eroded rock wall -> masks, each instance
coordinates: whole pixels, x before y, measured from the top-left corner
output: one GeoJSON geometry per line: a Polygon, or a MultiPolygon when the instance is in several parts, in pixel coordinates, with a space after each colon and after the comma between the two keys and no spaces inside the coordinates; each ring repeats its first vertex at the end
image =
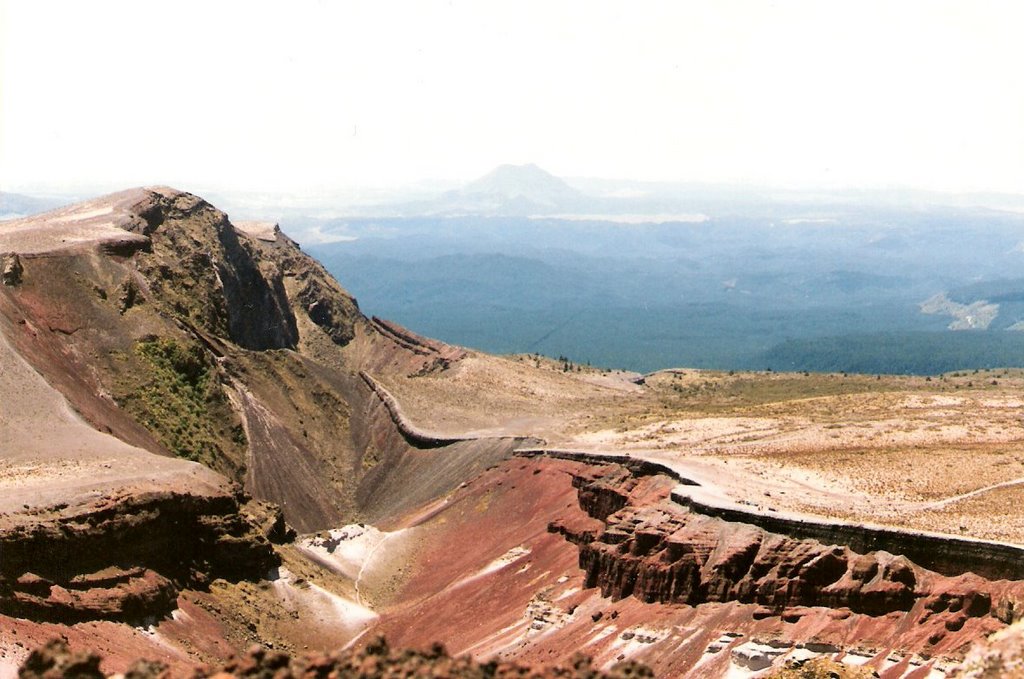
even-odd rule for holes
{"type": "Polygon", "coordinates": [[[803,539],[843,544],[858,552],[879,551],[897,552],[906,556],[919,565],[943,574],[953,576],[970,571],[988,579],[1024,580],[1024,550],[1022,546],[949,535],[940,535],[880,526],[868,526],[813,517],[793,517],[734,507],[720,506],[702,501],[686,493],[672,493],[676,502],[704,515],[718,517],[727,521],[751,524],[770,532],[780,533],[803,539]]]}
{"type": "Polygon", "coordinates": [[[584,532],[556,522],[548,528],[577,544],[586,587],[595,587],[612,600],[633,597],[649,603],[672,603],[694,605],[735,601],[762,605],[765,616],[782,615],[795,608],[820,606],[873,616],[918,611],[917,624],[941,621],[934,634],[960,630],[969,618],[991,618],[1005,625],[1020,617],[1024,600],[1024,582],[989,580],[968,572],[952,578],[924,569],[903,556],[883,551],[860,553],[848,547],[771,532],[750,524],[734,522],[689,511],[666,497],[667,484],[656,477],[637,478],[620,466],[612,464],[586,469],[574,477],[582,509],[605,524],[602,530],[584,532]]]}
{"type": "Polygon", "coordinates": [[[284,288],[283,271],[276,267],[260,268],[255,255],[254,246],[239,236],[225,214],[194,195],[176,191],[155,189],[133,208],[141,218],[129,228],[151,238],[151,248],[137,255],[137,267],[153,299],[212,334],[227,338],[243,348],[257,350],[295,347],[298,341],[296,321],[284,288]]]}
{"type": "Polygon", "coordinates": [[[126,491],[82,506],[43,508],[0,525],[0,613],[33,619],[69,623],[96,619],[130,621],[167,614],[174,607],[177,594],[182,587],[203,587],[216,577],[232,580],[264,578],[280,562],[268,538],[282,539],[284,529],[266,508],[247,513],[240,504],[241,496],[228,494],[200,495],[185,491],[132,494],[126,491]]]}

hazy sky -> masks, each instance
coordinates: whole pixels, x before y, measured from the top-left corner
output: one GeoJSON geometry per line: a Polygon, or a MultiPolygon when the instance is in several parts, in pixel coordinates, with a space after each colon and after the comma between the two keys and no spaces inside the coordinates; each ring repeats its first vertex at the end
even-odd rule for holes
{"type": "Polygon", "coordinates": [[[470,180],[501,163],[534,162],[559,175],[668,180],[739,181],[787,185],[904,185],[953,190],[986,189],[1024,193],[1024,2],[707,1],[693,2],[382,2],[185,2],[0,0],[0,186],[62,185],[123,186],[153,183],[246,190],[392,185],[424,179],[470,180]]]}

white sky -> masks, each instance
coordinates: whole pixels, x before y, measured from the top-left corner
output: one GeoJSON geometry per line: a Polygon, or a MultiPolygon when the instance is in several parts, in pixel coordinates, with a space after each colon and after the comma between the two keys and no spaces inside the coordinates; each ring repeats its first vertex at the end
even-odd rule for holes
{"type": "Polygon", "coordinates": [[[558,175],[823,186],[895,184],[947,190],[998,190],[1024,194],[1024,3],[965,1],[649,2],[428,2],[185,2],[0,0],[0,187],[83,185],[115,187],[153,183],[245,190],[283,190],[393,185],[424,179],[470,180],[501,163],[535,162],[558,175]]]}

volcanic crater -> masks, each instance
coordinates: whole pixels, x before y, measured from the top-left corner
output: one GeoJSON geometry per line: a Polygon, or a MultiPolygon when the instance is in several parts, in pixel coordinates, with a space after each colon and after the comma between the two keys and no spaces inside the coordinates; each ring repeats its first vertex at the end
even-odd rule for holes
{"type": "Polygon", "coordinates": [[[173,676],[190,676],[199,667],[261,666],[267,650],[238,657],[253,644],[295,657],[350,648],[383,658],[376,637],[384,633],[392,647],[427,648],[440,641],[450,654],[505,661],[542,671],[582,653],[607,672],[623,661],[641,661],[658,676],[751,676],[815,658],[887,677],[953,675],[984,665],[989,634],[1015,634],[1024,605],[1024,506],[1015,499],[1024,481],[1024,434],[1016,415],[1024,375],[964,384],[920,378],[665,371],[647,376],[581,367],[574,371],[537,356],[497,357],[431,340],[387,320],[364,316],[354,298],[275,225],[236,222],[198,196],[166,187],[136,189],[0,225],[0,391],[0,677],[12,677],[33,650],[60,636],[72,652],[99,652],[98,671],[123,674],[139,657],[165,664],[173,676]]]}

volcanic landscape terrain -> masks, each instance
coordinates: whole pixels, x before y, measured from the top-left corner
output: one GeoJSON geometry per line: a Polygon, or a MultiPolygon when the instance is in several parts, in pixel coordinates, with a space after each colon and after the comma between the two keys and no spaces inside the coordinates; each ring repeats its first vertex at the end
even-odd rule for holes
{"type": "Polygon", "coordinates": [[[174,676],[188,676],[200,665],[217,666],[254,644],[296,655],[365,647],[383,633],[393,648],[443,643],[449,653],[547,667],[583,652],[603,670],[636,659],[660,676],[735,677],[781,672],[786,664],[816,656],[887,677],[968,675],[1000,662],[1001,645],[983,646],[993,632],[1012,639],[1024,610],[1024,373],[1010,369],[918,377],[665,370],[645,376],[529,355],[496,357],[430,340],[385,320],[364,316],[345,290],[273,224],[237,222],[193,194],[157,187],[132,190],[0,225],[0,678],[13,677],[30,652],[55,637],[103,656],[102,671],[120,674],[138,657],[166,663],[174,676]]]}

